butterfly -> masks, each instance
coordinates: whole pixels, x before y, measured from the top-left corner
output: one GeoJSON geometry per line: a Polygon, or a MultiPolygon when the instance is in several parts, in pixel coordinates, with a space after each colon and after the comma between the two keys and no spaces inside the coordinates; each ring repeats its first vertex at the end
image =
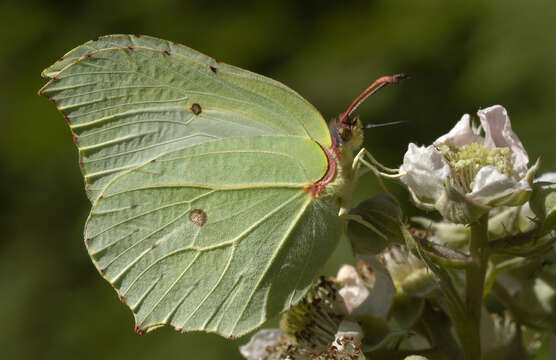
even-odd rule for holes
{"type": "Polygon", "coordinates": [[[138,334],[169,324],[181,332],[194,331],[214,332],[229,337],[241,336],[262,325],[266,320],[297,303],[305,294],[343,235],[354,184],[366,153],[364,149],[355,155],[362,142],[362,124],[352,114],[365,99],[383,86],[404,79],[404,75],[382,78],[373,83],[330,127],[317,110],[296,92],[272,79],[222,63],[182,45],[152,37],[135,35],[111,35],[98,38],[75,48],[42,73],[50,81],[38,92],[54,103],[68,123],[79,152],[79,162],[92,208],[85,227],[85,244],[96,268],[133,312],[138,334]]]}

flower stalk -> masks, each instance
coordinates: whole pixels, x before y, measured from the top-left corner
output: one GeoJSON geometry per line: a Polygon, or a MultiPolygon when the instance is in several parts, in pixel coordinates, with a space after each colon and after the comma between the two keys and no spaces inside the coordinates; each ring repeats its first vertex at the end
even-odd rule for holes
{"type": "Polygon", "coordinates": [[[466,270],[465,305],[465,309],[466,315],[464,323],[460,325],[454,324],[459,335],[464,355],[464,359],[475,360],[481,359],[481,346],[480,325],[483,300],[483,293],[485,278],[489,255],[488,248],[488,213],[482,216],[475,222],[470,224],[471,232],[469,250],[471,258],[471,262],[466,270]]]}

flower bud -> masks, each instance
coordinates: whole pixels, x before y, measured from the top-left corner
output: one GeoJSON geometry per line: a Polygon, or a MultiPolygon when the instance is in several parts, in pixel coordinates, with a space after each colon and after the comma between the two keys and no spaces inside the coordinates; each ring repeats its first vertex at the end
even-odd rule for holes
{"type": "Polygon", "coordinates": [[[430,230],[433,234],[427,236],[429,241],[454,249],[461,249],[466,247],[468,243],[470,235],[470,228],[462,224],[457,224],[449,222],[436,222],[424,217],[412,217],[411,221],[420,225],[421,228],[430,230]]]}
{"type": "Polygon", "coordinates": [[[535,215],[530,208],[529,203],[526,203],[521,206],[515,207],[499,208],[498,211],[494,211],[489,214],[489,225],[488,223],[489,238],[492,240],[520,233],[524,233],[532,230],[536,225],[534,221],[535,215]]]}
{"type": "Polygon", "coordinates": [[[398,293],[403,293],[412,296],[424,297],[437,287],[437,284],[433,274],[428,269],[426,265],[419,259],[411,253],[405,245],[392,245],[384,253],[379,256],[379,259],[388,270],[398,293]]]}
{"type": "Polygon", "coordinates": [[[544,174],[535,180],[533,184],[533,192],[529,202],[531,208],[537,217],[541,224],[541,233],[546,233],[552,230],[556,225],[556,173],[553,172],[544,174]]]}

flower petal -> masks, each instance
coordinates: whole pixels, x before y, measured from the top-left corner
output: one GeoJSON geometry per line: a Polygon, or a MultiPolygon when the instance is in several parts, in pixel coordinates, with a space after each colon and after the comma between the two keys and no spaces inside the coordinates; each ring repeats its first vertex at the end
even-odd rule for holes
{"type": "Polygon", "coordinates": [[[361,341],[363,338],[363,331],[360,325],[356,322],[348,320],[343,320],[340,324],[337,332],[335,335],[336,338],[343,337],[350,337],[357,340],[361,341]]]}
{"type": "Polygon", "coordinates": [[[455,147],[460,147],[467,144],[474,142],[481,144],[483,143],[483,138],[474,134],[473,130],[471,126],[469,114],[464,114],[462,117],[450,131],[450,132],[438,138],[434,143],[436,145],[444,143],[448,144],[455,147]]]}
{"type": "Polygon", "coordinates": [[[355,267],[351,265],[344,264],[340,268],[336,277],[336,281],[342,283],[346,286],[364,286],[364,282],[358,273],[355,267]]]}
{"type": "Polygon", "coordinates": [[[363,280],[357,272],[354,266],[350,265],[342,265],[336,277],[336,281],[345,284],[338,292],[342,298],[346,307],[348,314],[363,303],[367,298],[369,296],[370,292],[364,284],[363,280]]]}
{"type": "Polygon", "coordinates": [[[475,177],[472,191],[467,196],[471,199],[481,204],[491,206],[511,206],[520,205],[528,199],[526,195],[532,191],[528,182],[524,180],[517,181],[505,174],[500,173],[494,166],[486,166],[481,168],[475,177]]]}
{"type": "Polygon", "coordinates": [[[375,277],[375,281],[372,290],[372,296],[368,296],[359,306],[355,308],[351,314],[353,317],[364,316],[373,316],[371,317],[386,319],[393,302],[393,298],[396,293],[396,289],[394,285],[391,277],[386,267],[380,262],[376,256],[368,255],[360,256],[357,257],[362,260],[372,268],[375,277]]]}
{"type": "Polygon", "coordinates": [[[442,194],[444,181],[450,176],[450,170],[449,166],[442,156],[433,145],[426,147],[423,146],[419,147],[412,143],[410,143],[404,158],[402,166],[400,167],[401,181],[407,185],[419,200],[430,204],[434,204],[437,198],[442,194]]]}
{"type": "Polygon", "coordinates": [[[527,153],[518,137],[513,131],[511,127],[511,123],[505,108],[499,105],[495,105],[478,111],[482,126],[485,131],[485,141],[484,146],[488,148],[503,147],[509,148],[511,153],[511,159],[514,172],[520,179],[526,175],[529,159],[527,153]]]}
{"type": "Polygon", "coordinates": [[[279,329],[264,329],[259,331],[254,335],[253,335],[248,343],[244,345],[239,348],[240,352],[246,359],[251,360],[259,360],[264,358],[268,356],[267,348],[275,346],[280,336],[284,335],[283,331],[279,329]]]}
{"type": "Polygon", "coordinates": [[[545,173],[534,179],[534,183],[542,182],[551,183],[556,183],[556,172],[547,172],[549,173],[545,173]]]}

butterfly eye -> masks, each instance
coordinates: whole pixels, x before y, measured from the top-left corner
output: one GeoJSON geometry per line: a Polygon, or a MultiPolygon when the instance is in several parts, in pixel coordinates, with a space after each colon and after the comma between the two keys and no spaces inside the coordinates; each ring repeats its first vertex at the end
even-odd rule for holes
{"type": "Polygon", "coordinates": [[[345,142],[350,140],[352,136],[351,126],[349,125],[345,126],[341,126],[338,131],[338,133],[342,140],[345,142]]]}

